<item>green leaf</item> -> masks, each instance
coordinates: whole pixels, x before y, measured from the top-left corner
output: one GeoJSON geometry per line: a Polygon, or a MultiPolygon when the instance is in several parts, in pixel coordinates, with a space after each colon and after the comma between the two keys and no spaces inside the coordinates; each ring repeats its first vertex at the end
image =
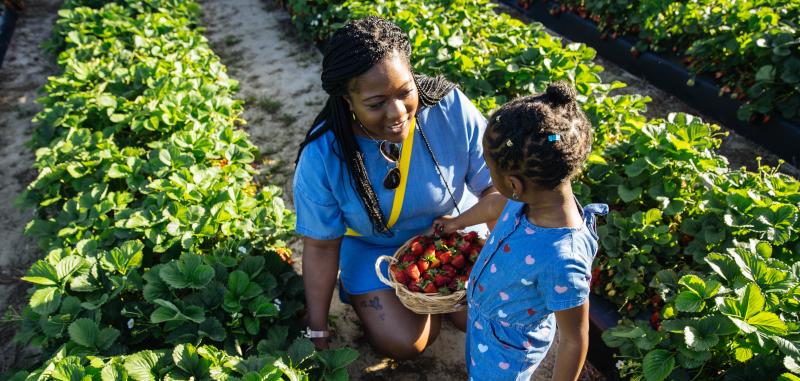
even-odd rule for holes
{"type": "Polygon", "coordinates": [[[21,278],[22,280],[36,284],[43,285],[55,285],[59,284],[60,280],[55,268],[47,262],[43,260],[37,260],[30,268],[27,273],[27,275],[21,278]]]}
{"type": "Polygon", "coordinates": [[[687,346],[697,351],[704,351],[708,350],[719,342],[719,337],[713,333],[704,335],[695,327],[688,326],[684,328],[684,335],[687,346]]]}
{"type": "Polygon", "coordinates": [[[796,360],[790,356],[784,356],[784,360],[783,363],[787,370],[788,370],[794,373],[800,373],[800,364],[798,364],[797,360],[796,360]]]}
{"type": "Polygon", "coordinates": [[[164,164],[171,167],[172,159],[169,151],[165,149],[163,149],[159,151],[159,155],[158,156],[160,161],[164,164]]]}
{"type": "Polygon", "coordinates": [[[212,340],[218,342],[222,342],[226,339],[227,334],[224,328],[220,322],[214,317],[209,317],[204,320],[200,325],[198,331],[198,335],[207,337],[212,340]]]}
{"type": "Polygon", "coordinates": [[[642,187],[629,188],[623,184],[618,185],[618,195],[622,201],[628,203],[640,197],[642,192],[642,187]]]}
{"type": "Polygon", "coordinates": [[[45,287],[36,290],[31,297],[29,304],[33,311],[41,315],[49,315],[56,311],[60,304],[62,295],[60,290],[55,287],[45,287]]]}
{"type": "Polygon", "coordinates": [[[765,65],[760,67],[755,76],[757,81],[765,81],[770,82],[774,80],[775,74],[775,68],[771,65],[765,65]]]}
{"type": "Polygon", "coordinates": [[[675,300],[675,305],[678,310],[684,312],[700,312],[705,307],[705,303],[702,297],[693,291],[683,291],[678,294],[675,300]]]}
{"type": "Polygon", "coordinates": [[[128,241],[106,253],[103,259],[104,263],[107,264],[109,269],[112,269],[121,274],[125,275],[131,269],[140,267],[142,262],[143,254],[144,244],[137,240],[132,241],[128,241]]]}
{"type": "Polygon", "coordinates": [[[248,309],[252,312],[254,317],[270,317],[277,316],[279,312],[277,306],[264,296],[260,295],[252,300],[249,304],[248,309]]]}
{"type": "Polygon", "coordinates": [[[124,366],[128,374],[133,380],[140,381],[156,381],[160,379],[159,372],[160,367],[159,364],[166,355],[166,351],[157,351],[145,350],[132,355],[125,358],[124,366]]]}
{"type": "Polygon", "coordinates": [[[168,301],[161,299],[157,299],[153,301],[160,306],[160,307],[153,311],[150,317],[152,323],[156,324],[168,321],[191,321],[197,323],[201,323],[205,320],[204,311],[201,307],[195,306],[187,306],[182,310],[174,304],[168,301]]]}
{"type": "Polygon", "coordinates": [[[788,330],[786,324],[776,315],[774,313],[762,311],[747,319],[746,318],[747,323],[765,332],[778,335],[786,335],[788,330]]]}
{"type": "Polygon", "coordinates": [[[127,375],[122,364],[116,363],[109,363],[102,367],[102,370],[100,374],[101,378],[101,381],[127,381],[127,375]]]}
{"type": "Polygon", "coordinates": [[[644,375],[647,381],[663,381],[671,374],[675,366],[675,358],[669,351],[661,349],[657,349],[649,352],[645,355],[642,366],[643,367],[644,375]]]}
{"type": "Polygon", "coordinates": [[[327,369],[336,370],[345,367],[357,359],[359,355],[358,351],[350,348],[340,348],[342,349],[325,350],[317,353],[317,356],[327,369]]]}
{"type": "Polygon", "coordinates": [[[447,41],[448,45],[454,48],[458,48],[462,46],[463,44],[463,39],[461,36],[457,35],[453,35],[449,37],[447,41]]]}
{"type": "Polygon", "coordinates": [[[106,108],[116,108],[117,104],[116,100],[112,97],[106,94],[100,94],[96,99],[97,105],[106,108]]]}
{"type": "Polygon", "coordinates": [[[200,289],[206,286],[214,276],[214,269],[209,265],[204,264],[202,258],[196,254],[188,253],[183,253],[178,261],[172,261],[164,266],[159,272],[159,276],[168,284],[172,287],[178,289],[187,288],[200,289]]]}
{"type": "Polygon", "coordinates": [[[790,373],[784,373],[777,378],[776,381],[800,381],[800,377],[790,373]]]}
{"type": "Polygon", "coordinates": [[[100,331],[100,333],[96,342],[96,347],[101,350],[108,350],[112,346],[120,334],[119,330],[111,327],[106,327],[100,331]]]}
{"type": "Polygon", "coordinates": [[[58,275],[58,277],[64,281],[68,280],[75,272],[79,270],[84,263],[84,259],[78,256],[74,255],[70,255],[61,259],[56,266],[56,272],[58,275]]]}
{"type": "Polygon", "coordinates": [[[100,334],[100,331],[96,322],[86,318],[80,318],[69,325],[68,330],[71,340],[80,345],[90,348],[95,348],[100,334]]]}
{"type": "Polygon", "coordinates": [[[297,366],[310,357],[314,354],[315,350],[314,344],[309,340],[305,338],[296,338],[293,342],[288,349],[288,355],[291,362],[294,366],[297,366]]]}
{"type": "Polygon", "coordinates": [[[740,302],[740,309],[744,314],[744,316],[739,316],[747,320],[760,313],[764,308],[765,300],[758,286],[753,283],[749,283],[745,288],[744,294],[742,296],[740,302]]]}

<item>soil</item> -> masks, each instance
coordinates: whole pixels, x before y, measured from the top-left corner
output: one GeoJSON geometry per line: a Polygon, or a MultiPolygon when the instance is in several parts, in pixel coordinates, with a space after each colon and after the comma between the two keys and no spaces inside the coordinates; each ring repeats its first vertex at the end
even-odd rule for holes
{"type": "Polygon", "coordinates": [[[16,330],[17,313],[28,301],[26,293],[30,285],[19,279],[36,259],[41,255],[32,239],[22,235],[24,227],[32,217],[32,210],[16,207],[15,201],[28,184],[35,180],[34,153],[24,144],[30,139],[34,124],[30,120],[42,107],[33,101],[39,96],[39,88],[46,83],[47,77],[56,73],[55,58],[41,50],[40,44],[50,36],[61,2],[57,0],[26,0],[26,9],[20,15],[0,73],[0,310],[5,316],[0,322],[0,375],[13,365],[18,367],[29,362],[36,350],[22,348],[11,340],[16,330]]]}
{"type": "MultiPolygon", "coordinates": [[[[239,97],[247,102],[243,118],[249,122],[244,128],[261,151],[263,164],[270,169],[268,181],[284,188],[286,203],[291,207],[291,183],[297,147],[327,97],[319,83],[321,55],[314,45],[300,41],[290,23],[290,15],[275,6],[274,0],[200,0],[204,13],[205,34],[214,50],[228,67],[229,74],[240,81],[239,97]]],[[[41,109],[34,101],[49,75],[56,74],[55,58],[43,52],[39,45],[50,35],[61,0],[28,0],[26,11],[21,14],[0,75],[0,225],[0,311],[9,311],[0,323],[0,374],[9,369],[30,366],[35,360],[35,350],[22,348],[11,341],[16,328],[15,315],[26,302],[28,285],[18,279],[41,254],[33,241],[21,233],[31,217],[31,210],[15,207],[14,201],[36,175],[33,152],[25,145],[34,126],[30,119],[41,109]]],[[[353,309],[334,298],[331,305],[332,325],[335,330],[334,347],[351,347],[359,351],[360,357],[348,369],[353,380],[466,380],[464,359],[464,334],[444,322],[439,339],[417,360],[397,362],[377,354],[368,344],[353,309]]],[[[671,110],[698,114],[674,98],[606,62],[598,60],[606,69],[604,80],[618,79],[631,85],[625,90],[653,97],[648,116],[661,117],[671,110]]],[[[723,151],[735,165],[752,165],[754,156],[762,155],[768,163],[774,156],[740,137],[733,136],[726,139],[723,151]]],[[[553,364],[552,351],[537,371],[535,380],[550,379],[553,364]]],[[[580,380],[601,380],[605,379],[588,363],[580,380]]],[[[297,270],[301,268],[301,242],[292,242],[297,270]]],[[[784,165],[783,170],[797,176],[800,171],[784,165]]]]}

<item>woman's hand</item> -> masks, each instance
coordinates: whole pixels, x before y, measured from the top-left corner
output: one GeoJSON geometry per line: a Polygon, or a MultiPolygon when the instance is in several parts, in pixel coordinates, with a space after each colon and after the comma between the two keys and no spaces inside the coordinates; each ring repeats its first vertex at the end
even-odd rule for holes
{"type": "Polygon", "coordinates": [[[311,339],[311,340],[315,347],[318,351],[321,351],[329,349],[329,338],[325,337],[327,338],[317,338],[311,339]]]}
{"type": "Polygon", "coordinates": [[[458,217],[448,216],[442,216],[435,219],[432,226],[434,233],[439,234],[447,234],[452,233],[465,227],[460,224],[458,217]]]}

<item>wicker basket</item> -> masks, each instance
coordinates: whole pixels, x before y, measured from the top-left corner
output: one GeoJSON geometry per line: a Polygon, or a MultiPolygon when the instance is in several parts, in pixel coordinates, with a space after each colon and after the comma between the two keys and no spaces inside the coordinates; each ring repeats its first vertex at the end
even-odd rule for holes
{"type": "Polygon", "coordinates": [[[398,257],[402,256],[407,246],[411,244],[413,237],[397,250],[394,256],[381,256],[376,260],[375,269],[377,275],[381,282],[393,288],[395,292],[402,304],[412,311],[418,314],[440,314],[461,311],[466,309],[466,290],[460,290],[448,295],[441,295],[437,293],[429,293],[413,292],[408,289],[404,284],[397,282],[392,271],[389,271],[389,280],[384,276],[380,269],[381,263],[385,261],[391,265],[399,261],[398,257]]]}

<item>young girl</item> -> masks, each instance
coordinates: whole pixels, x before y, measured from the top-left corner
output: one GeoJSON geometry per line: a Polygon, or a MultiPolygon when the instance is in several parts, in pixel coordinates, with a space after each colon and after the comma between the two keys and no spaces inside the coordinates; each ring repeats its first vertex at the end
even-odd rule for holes
{"type": "Polygon", "coordinates": [[[517,99],[501,107],[491,116],[483,141],[484,156],[496,189],[510,201],[490,197],[455,219],[438,219],[434,226],[440,230],[451,231],[499,216],[499,220],[472,270],[468,285],[468,321],[466,361],[471,380],[529,380],[551,345],[558,324],[560,336],[553,380],[577,380],[588,349],[588,297],[592,261],[598,247],[594,215],[607,213],[607,205],[592,204],[582,209],[572,192],[570,180],[581,168],[591,149],[592,127],[576,102],[575,89],[562,81],[549,86],[544,94],[517,99]]]}

